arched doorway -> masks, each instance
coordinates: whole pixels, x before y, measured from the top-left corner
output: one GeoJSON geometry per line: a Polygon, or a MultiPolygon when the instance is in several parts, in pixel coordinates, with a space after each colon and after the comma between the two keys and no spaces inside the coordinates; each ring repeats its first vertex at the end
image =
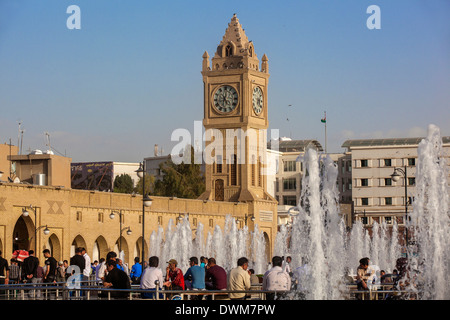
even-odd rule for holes
{"type": "Polygon", "coordinates": [[[16,250],[30,250],[30,249],[34,250],[35,245],[34,234],[34,224],[30,217],[26,217],[20,216],[17,221],[14,227],[13,234],[13,242],[12,253],[16,250]]]}
{"type": "Polygon", "coordinates": [[[122,235],[116,242],[113,251],[117,253],[117,257],[120,258],[118,257],[122,258],[123,261],[121,262],[126,263],[128,263],[130,260],[130,254],[128,244],[125,238],[122,235]],[[121,252],[123,252],[124,257],[121,257],[121,252]]]}
{"type": "MultiPolygon", "coordinates": [[[[143,261],[142,254],[142,235],[136,242],[134,251],[134,255],[135,257],[139,257],[140,261],[143,261]]],[[[144,240],[144,261],[148,261],[149,255],[148,257],[149,251],[149,250],[146,242],[144,240]]]]}
{"type": "Polygon", "coordinates": [[[107,253],[109,252],[107,243],[104,237],[103,236],[99,236],[96,240],[94,244],[94,246],[91,259],[93,261],[97,260],[98,262],[100,259],[101,258],[106,258],[107,253]]]}
{"type": "Polygon", "coordinates": [[[218,180],[215,180],[215,196],[214,200],[217,201],[224,201],[224,180],[220,179],[216,179],[218,180]]]}
{"type": "Polygon", "coordinates": [[[62,259],[62,255],[61,244],[57,235],[53,233],[47,240],[46,245],[45,243],[44,249],[49,249],[51,253],[51,254],[57,261],[61,261],[62,259]]]}
{"type": "Polygon", "coordinates": [[[74,239],[71,246],[70,253],[70,257],[73,257],[75,254],[75,249],[78,247],[82,247],[87,248],[86,243],[82,236],[81,235],[77,235],[74,239]]]}

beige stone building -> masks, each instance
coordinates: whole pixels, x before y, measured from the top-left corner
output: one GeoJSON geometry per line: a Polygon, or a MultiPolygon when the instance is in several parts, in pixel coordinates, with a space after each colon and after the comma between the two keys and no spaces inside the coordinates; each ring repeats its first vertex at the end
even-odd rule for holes
{"type": "MultiPolygon", "coordinates": [[[[125,254],[126,263],[132,265],[134,256],[142,257],[142,250],[148,260],[149,236],[161,225],[165,230],[170,219],[177,220],[178,216],[188,214],[194,226],[201,222],[204,226],[205,237],[218,224],[223,230],[226,216],[230,215],[240,221],[247,221],[250,232],[257,223],[266,241],[266,260],[270,259],[277,230],[277,201],[267,193],[267,181],[259,169],[264,165],[264,158],[255,162],[233,163],[224,158],[222,163],[205,164],[207,192],[197,200],[154,197],[151,208],[145,208],[145,218],[143,231],[143,207],[142,196],[85,190],[71,189],[70,172],[71,159],[51,154],[16,155],[10,156],[2,147],[0,157],[2,166],[9,166],[11,160],[14,164],[19,183],[0,182],[0,249],[8,260],[15,249],[36,249],[38,258],[43,262],[42,249],[49,248],[57,260],[70,259],[75,247],[84,246],[92,259],[104,257],[108,251],[116,249],[119,243],[125,254]],[[45,182],[34,178],[36,174],[45,177],[45,182]],[[110,218],[111,212],[115,212],[115,218],[110,218]],[[142,237],[144,237],[144,248],[142,248],[142,237]],[[132,231],[129,235],[128,228],[132,231]]],[[[260,66],[253,44],[247,38],[237,18],[234,15],[212,61],[212,67],[207,52],[203,57],[202,73],[205,88],[204,123],[205,129],[221,130],[232,129],[266,129],[268,125],[267,89],[268,85],[268,58],[264,55],[260,66]]],[[[249,150],[264,151],[267,144],[258,142],[254,145],[248,144],[244,157],[248,160],[249,150]]],[[[236,158],[237,150],[233,148],[231,159],[236,158]]]]}
{"type": "MultiPolygon", "coordinates": [[[[391,139],[346,140],[341,147],[347,148],[345,162],[351,161],[351,181],[346,183],[351,189],[354,208],[353,221],[359,220],[369,227],[376,221],[380,223],[384,221],[389,224],[396,220],[401,230],[404,226],[405,210],[405,201],[406,201],[408,213],[415,195],[415,183],[418,145],[423,138],[395,138],[391,139]],[[405,200],[405,187],[403,175],[396,183],[391,177],[395,168],[406,169],[407,196],[405,200]]],[[[444,152],[448,157],[450,154],[450,137],[442,137],[444,152]]],[[[450,182],[450,175],[447,180],[450,182]]]]}

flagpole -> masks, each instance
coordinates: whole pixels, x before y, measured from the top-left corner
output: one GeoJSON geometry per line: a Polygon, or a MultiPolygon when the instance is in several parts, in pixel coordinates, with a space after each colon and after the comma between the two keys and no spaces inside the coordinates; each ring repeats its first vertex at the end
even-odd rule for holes
{"type": "Polygon", "coordinates": [[[325,118],[324,116],[325,122],[325,153],[327,153],[327,128],[326,115],[326,111],[324,111],[325,118]]]}

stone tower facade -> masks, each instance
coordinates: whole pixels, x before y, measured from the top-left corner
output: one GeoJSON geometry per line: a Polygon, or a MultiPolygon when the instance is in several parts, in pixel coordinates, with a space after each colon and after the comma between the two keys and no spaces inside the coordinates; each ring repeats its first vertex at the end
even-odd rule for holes
{"type": "Polygon", "coordinates": [[[268,114],[267,93],[269,76],[267,56],[263,55],[261,65],[257,56],[253,42],[249,41],[235,14],[231,20],[220,43],[211,61],[207,51],[203,56],[202,73],[204,85],[204,117],[203,122],[205,129],[206,191],[199,199],[207,200],[241,202],[260,200],[275,201],[267,192],[267,182],[264,172],[266,161],[266,142],[268,123],[268,114]]]}

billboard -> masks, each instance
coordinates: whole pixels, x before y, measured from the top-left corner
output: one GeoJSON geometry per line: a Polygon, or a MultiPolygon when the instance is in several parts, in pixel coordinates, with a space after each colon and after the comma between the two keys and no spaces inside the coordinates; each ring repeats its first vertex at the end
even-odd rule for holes
{"type": "Polygon", "coordinates": [[[71,185],[72,189],[92,190],[103,191],[113,191],[113,162],[85,162],[81,163],[71,163],[71,185]]]}

